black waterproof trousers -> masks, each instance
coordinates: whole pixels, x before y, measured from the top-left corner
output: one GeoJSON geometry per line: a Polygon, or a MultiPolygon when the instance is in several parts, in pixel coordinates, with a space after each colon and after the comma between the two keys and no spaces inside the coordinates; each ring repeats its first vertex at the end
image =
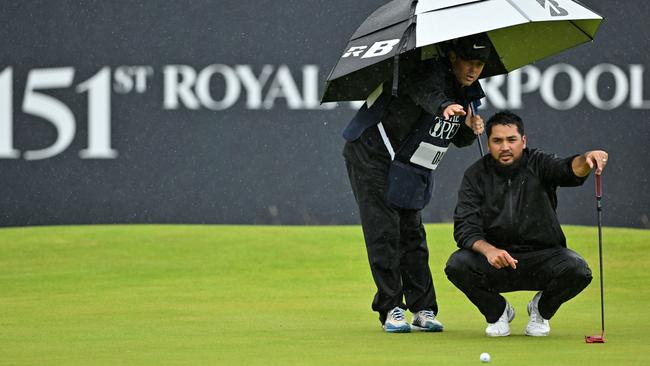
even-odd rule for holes
{"type": "Polygon", "coordinates": [[[544,291],[539,301],[539,313],[546,319],[550,319],[554,315],[561,305],[581,292],[592,280],[591,271],[583,258],[572,250],[562,247],[556,247],[524,253],[510,253],[512,257],[518,260],[516,269],[508,268],[496,269],[490,265],[484,255],[469,249],[461,249],[453,253],[448,260],[445,271],[450,281],[463,292],[485,317],[488,323],[495,323],[504,312],[506,301],[499,293],[523,290],[538,291],[544,291]]]}
{"type": "Polygon", "coordinates": [[[438,310],[433,282],[428,262],[429,257],[424,227],[422,223],[420,211],[395,209],[386,204],[387,179],[390,162],[390,157],[376,127],[370,127],[355,141],[346,143],[343,153],[353,193],[358,204],[370,267],[377,290],[371,309],[378,312],[382,325],[388,311],[398,306],[411,311],[430,310],[437,314],[438,310]]]}

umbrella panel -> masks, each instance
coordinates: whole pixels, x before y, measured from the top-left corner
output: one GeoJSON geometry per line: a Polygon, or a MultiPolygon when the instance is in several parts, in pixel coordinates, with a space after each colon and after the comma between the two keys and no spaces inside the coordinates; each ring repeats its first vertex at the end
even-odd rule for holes
{"type": "Polygon", "coordinates": [[[408,20],[411,15],[411,0],[394,0],[389,3],[384,5],[379,8],[369,16],[366,19],[359,27],[349,40],[355,40],[359,38],[389,27],[393,26],[398,23],[408,20]]]}
{"type": "Polygon", "coordinates": [[[362,69],[341,77],[337,79],[328,81],[325,87],[325,93],[321,101],[322,103],[340,101],[350,101],[365,100],[382,82],[386,81],[386,75],[391,75],[393,68],[392,58],[362,69]],[[360,86],[359,80],[364,80],[360,86]]]}
{"type": "MultiPolygon", "coordinates": [[[[336,79],[330,80],[326,83],[325,91],[321,103],[339,101],[354,101],[365,100],[380,84],[392,79],[393,73],[393,56],[383,61],[340,77],[336,79]]],[[[415,68],[421,67],[420,63],[423,57],[420,49],[415,49],[401,54],[399,68],[400,79],[411,72],[415,68]]],[[[433,56],[432,52],[429,57],[433,56]]]]}
{"type": "Polygon", "coordinates": [[[602,19],[586,19],[584,20],[573,20],[572,22],[590,36],[591,39],[594,39],[597,31],[602,23],[602,19]]]}
{"type": "MultiPolygon", "coordinates": [[[[346,47],[344,53],[333,70],[328,79],[332,81],[344,75],[347,75],[359,70],[393,57],[399,45],[394,44],[390,52],[379,56],[367,57],[373,53],[374,45],[379,45],[383,42],[391,41],[394,43],[398,43],[408,26],[408,21],[404,21],[390,27],[350,41],[346,47]],[[362,51],[355,54],[347,54],[354,48],[362,51]]],[[[414,49],[415,41],[412,36],[407,45],[407,49],[414,49]]]]}
{"type": "Polygon", "coordinates": [[[416,33],[417,47],[420,47],[487,31],[523,24],[530,21],[514,8],[506,0],[494,0],[467,4],[425,13],[418,15],[416,33]]]}
{"type": "Polygon", "coordinates": [[[417,5],[416,10],[416,14],[419,14],[423,13],[437,10],[456,6],[468,3],[481,1],[483,0],[420,0],[417,5]]]}
{"type": "Polygon", "coordinates": [[[507,0],[514,6],[521,10],[529,20],[534,22],[541,21],[546,21],[588,19],[602,19],[602,17],[588,8],[572,0],[507,0]]]}
{"type": "Polygon", "coordinates": [[[575,22],[569,21],[540,22],[528,23],[508,28],[498,29],[488,32],[489,37],[500,58],[501,62],[508,72],[562,51],[592,40],[591,36],[587,34],[576,26],[575,22]]]}

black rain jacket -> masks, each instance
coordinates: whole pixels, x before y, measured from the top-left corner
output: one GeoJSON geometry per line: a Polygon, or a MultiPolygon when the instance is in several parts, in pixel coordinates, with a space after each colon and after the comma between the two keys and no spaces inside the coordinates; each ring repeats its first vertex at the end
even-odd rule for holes
{"type": "MultiPolygon", "coordinates": [[[[457,81],[449,61],[445,58],[440,58],[418,63],[405,69],[405,76],[400,78],[398,97],[392,97],[390,88],[385,88],[380,98],[369,108],[365,103],[344,130],[343,135],[347,141],[353,141],[359,138],[365,129],[376,126],[378,122],[382,122],[392,145],[397,152],[409,135],[426,115],[441,116],[444,109],[451,104],[458,103],[467,108],[470,102],[479,102],[485,95],[478,81],[467,87],[462,87],[457,81]]],[[[460,147],[472,144],[476,137],[471,129],[464,124],[465,116],[460,119],[461,127],[453,144],[460,147]]],[[[385,85],[391,85],[388,81],[385,85]]]]}
{"type": "Polygon", "coordinates": [[[465,173],[458,195],[458,200],[454,215],[454,237],[459,247],[470,249],[477,240],[485,240],[496,247],[511,252],[527,252],[552,247],[566,247],[566,240],[559,223],[556,213],[557,204],[556,187],[561,186],[578,186],[583,184],[587,177],[576,177],[570,165],[577,154],[568,158],[561,159],[534,149],[524,149],[521,160],[509,169],[502,167],[488,154],[468,168],[465,173]]]}
{"type": "Polygon", "coordinates": [[[442,149],[433,152],[436,156],[430,156],[430,150],[419,156],[420,160],[430,165],[437,165],[451,142],[460,147],[471,144],[476,137],[471,129],[465,123],[465,116],[455,116],[452,121],[444,121],[436,117],[450,104],[457,103],[466,107],[471,103],[478,103],[484,94],[478,81],[467,87],[462,87],[457,81],[450,64],[446,57],[417,63],[408,69],[400,83],[400,89],[397,97],[392,96],[389,90],[385,90],[370,108],[366,102],[350,122],[343,132],[344,138],[348,141],[356,141],[367,128],[375,127],[381,121],[392,146],[396,152],[395,159],[390,165],[386,198],[389,205],[396,208],[418,210],[423,209],[431,199],[434,185],[433,168],[413,164],[410,159],[422,141],[442,149]]]}

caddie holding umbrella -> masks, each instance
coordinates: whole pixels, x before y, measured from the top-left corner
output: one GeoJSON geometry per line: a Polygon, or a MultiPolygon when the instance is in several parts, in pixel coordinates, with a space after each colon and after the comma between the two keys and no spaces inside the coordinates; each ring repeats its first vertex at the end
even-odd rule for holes
{"type": "Polygon", "coordinates": [[[386,332],[407,332],[412,329],[405,319],[406,308],[413,313],[412,328],[425,331],[443,331],[443,326],[436,318],[438,311],[434,286],[428,263],[428,250],[420,212],[430,200],[433,188],[433,174],[451,143],[459,147],[470,145],[484,129],[481,117],[474,114],[470,105],[480,100],[484,95],[478,80],[493,47],[484,33],[462,38],[453,44],[447,56],[420,63],[400,80],[398,96],[393,96],[390,90],[382,91],[373,103],[367,102],[358,112],[343,132],[347,141],[343,153],[353,191],[359,207],[371,270],[377,289],[372,308],[379,313],[379,318],[386,332]]]}
{"type": "Polygon", "coordinates": [[[551,6],[541,0],[393,0],[378,9],[366,19],[351,37],[345,50],[328,78],[322,102],[367,100],[342,133],[347,141],[343,152],[352,188],[359,208],[368,256],[377,291],[372,305],[386,332],[443,331],[443,325],[437,320],[438,306],[428,260],[428,250],[421,212],[432,196],[433,175],[451,143],[460,147],[469,145],[484,131],[483,122],[475,109],[483,95],[478,78],[505,73],[575,46],[592,40],[603,18],[575,0],[554,0],[551,6]],[[411,325],[406,321],[405,312],[408,308],[414,315],[411,325]]]}

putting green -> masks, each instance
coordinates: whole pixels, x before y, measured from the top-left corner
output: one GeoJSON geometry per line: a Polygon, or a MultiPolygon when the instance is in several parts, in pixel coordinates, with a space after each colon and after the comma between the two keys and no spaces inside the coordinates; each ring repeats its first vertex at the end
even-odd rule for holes
{"type": "Polygon", "coordinates": [[[480,352],[490,352],[493,365],[647,365],[650,361],[647,337],[650,332],[648,250],[650,230],[604,228],[605,268],[606,344],[584,344],[583,336],[600,332],[597,232],[593,227],[565,227],[570,246],[587,258],[596,278],[584,292],[563,306],[551,323],[552,335],[543,339],[522,336],[527,317],[525,307],[533,292],[505,294],[518,312],[509,338],[489,339],[483,335],[484,321],[472,304],[444,278],[443,265],[454,248],[449,224],[427,225],[432,269],[441,310],[439,318],[447,327],[443,333],[384,334],[374,314],[369,308],[374,291],[359,227],[160,226],[101,226],[45,227],[0,229],[0,365],[329,365],[478,365],[480,352]]]}

